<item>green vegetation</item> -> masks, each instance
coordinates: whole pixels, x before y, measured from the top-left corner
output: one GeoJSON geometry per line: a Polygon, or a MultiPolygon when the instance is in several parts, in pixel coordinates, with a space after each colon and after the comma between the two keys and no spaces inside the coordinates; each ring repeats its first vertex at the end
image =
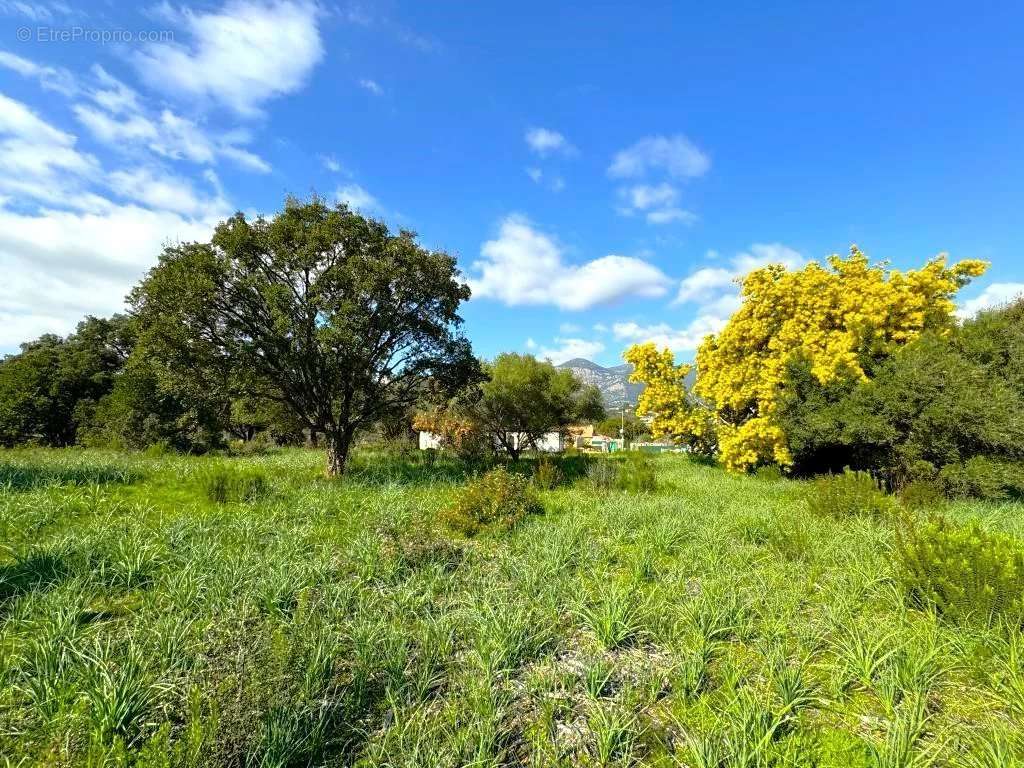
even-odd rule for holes
{"type": "MultiPolygon", "coordinates": [[[[355,451],[343,481],[324,478],[320,453],[293,448],[233,458],[38,449],[0,453],[0,764],[109,766],[506,765],[807,766],[1007,766],[1024,759],[1024,643],[1018,611],[1024,517],[1020,503],[952,501],[938,519],[926,511],[889,514],[865,514],[837,491],[829,514],[813,514],[814,485],[773,475],[739,476],[677,456],[648,457],[640,466],[656,478],[654,487],[619,488],[618,478],[635,470],[619,457],[524,459],[487,475],[447,454],[355,451]],[[452,509],[479,510],[498,499],[517,520],[466,538],[445,523],[452,509]],[[559,482],[528,479],[558,470],[559,482]]],[[[881,493],[853,476],[854,499],[881,493]]]]}

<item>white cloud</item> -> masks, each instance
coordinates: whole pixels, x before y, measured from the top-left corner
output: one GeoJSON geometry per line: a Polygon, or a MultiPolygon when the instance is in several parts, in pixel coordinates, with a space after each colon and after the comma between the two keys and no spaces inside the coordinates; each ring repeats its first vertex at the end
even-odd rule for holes
{"type": "Polygon", "coordinates": [[[708,334],[716,333],[724,327],[725,319],[711,315],[699,315],[686,327],[677,329],[665,323],[643,326],[633,322],[618,322],[613,324],[612,330],[616,339],[630,344],[652,342],[660,348],[667,347],[675,352],[686,352],[695,350],[708,334]]]}
{"type": "Polygon", "coordinates": [[[99,164],[94,156],[76,150],[76,137],[52,126],[22,103],[0,94],[0,194],[12,195],[23,202],[28,199],[69,206],[89,205],[82,183],[99,173],[99,164]]]}
{"type": "Polygon", "coordinates": [[[569,155],[574,154],[577,150],[560,132],[540,127],[535,127],[527,130],[524,137],[527,144],[532,151],[542,156],[554,153],[559,153],[569,155]]]}
{"type": "Polygon", "coordinates": [[[559,327],[559,333],[562,335],[568,335],[580,332],[582,329],[579,325],[572,323],[561,323],[559,327]]]}
{"type": "Polygon", "coordinates": [[[108,175],[109,185],[118,195],[126,199],[139,202],[153,209],[170,211],[194,217],[203,216],[217,218],[226,218],[231,212],[230,205],[220,196],[219,183],[214,175],[210,180],[215,188],[216,197],[212,198],[201,196],[195,190],[191,182],[186,179],[169,175],[158,175],[152,169],[138,168],[128,171],[116,171],[108,175]]]}
{"type": "Polygon", "coordinates": [[[696,215],[675,205],[679,197],[679,190],[666,182],[656,185],[648,185],[642,184],[620,188],[618,192],[622,205],[619,209],[619,214],[631,216],[642,212],[648,222],[654,224],[664,224],[678,221],[689,224],[696,221],[696,215]]]}
{"type": "Polygon", "coordinates": [[[44,332],[69,333],[85,314],[107,315],[123,309],[124,297],[146,269],[155,264],[163,245],[170,240],[208,240],[214,221],[190,219],[167,210],[150,210],[131,204],[118,206],[108,202],[104,209],[87,212],[44,210],[35,215],[0,209],[0,271],[6,276],[0,287],[0,347],[11,348],[44,332]]]}
{"type": "Polygon", "coordinates": [[[539,356],[557,365],[575,358],[591,358],[597,356],[605,349],[605,345],[599,341],[576,338],[565,338],[557,337],[553,341],[558,346],[552,347],[542,346],[539,350],[539,356]]]}
{"type": "Polygon", "coordinates": [[[375,81],[371,79],[366,78],[359,80],[359,86],[375,95],[383,95],[383,88],[375,81]]]}
{"type": "Polygon", "coordinates": [[[968,319],[985,310],[1001,306],[1012,302],[1024,296],[1024,283],[1007,282],[1009,283],[993,283],[986,287],[981,294],[972,299],[963,302],[956,314],[962,319],[968,319]]]}
{"type": "Polygon", "coordinates": [[[299,90],[324,54],[318,26],[320,12],[314,3],[294,0],[229,0],[219,11],[201,12],[185,9],[180,13],[179,22],[192,38],[189,47],[175,42],[154,44],[136,53],[133,60],[142,78],[155,90],[191,97],[207,98],[246,116],[258,115],[265,101],[299,90]]]}
{"type": "Polygon", "coordinates": [[[686,224],[692,224],[697,221],[697,216],[692,212],[676,207],[672,207],[651,211],[646,214],[646,220],[652,224],[665,224],[677,221],[686,224]]]}
{"type": "Polygon", "coordinates": [[[663,183],[658,185],[637,185],[620,189],[619,194],[629,209],[643,211],[653,208],[676,204],[679,196],[678,190],[670,184],[663,183]]]}
{"type": "Polygon", "coordinates": [[[632,296],[655,297],[664,295],[669,279],[655,266],[638,258],[615,255],[609,255],[578,265],[566,264],[563,259],[563,249],[548,235],[535,229],[525,217],[511,214],[501,222],[498,237],[482,244],[481,259],[473,263],[472,268],[480,274],[468,280],[475,297],[496,299],[512,306],[535,304],[550,304],[563,309],[580,310],[632,296]]]}
{"type": "Polygon", "coordinates": [[[75,143],[75,138],[69,134],[54,127],[39,117],[24,104],[0,93],[0,133],[12,135],[37,142],[63,146],[69,146],[75,143]]]}
{"type": "Polygon", "coordinates": [[[545,174],[541,168],[533,167],[526,168],[527,175],[538,185],[542,185],[554,192],[560,192],[565,188],[566,184],[562,177],[557,175],[545,174]]]}
{"type": "Polygon", "coordinates": [[[321,155],[320,157],[323,164],[327,170],[334,173],[338,173],[342,171],[342,164],[332,155],[321,155]]]}
{"type": "Polygon", "coordinates": [[[698,302],[706,302],[725,291],[739,295],[737,281],[752,270],[771,264],[780,264],[789,269],[796,269],[806,261],[798,251],[780,243],[755,243],[746,251],[736,254],[732,260],[731,268],[717,267],[706,267],[695,271],[681,281],[675,303],[698,302]]]}
{"type": "Polygon", "coordinates": [[[678,328],[665,322],[643,325],[633,321],[613,323],[612,332],[616,339],[629,343],[653,342],[660,347],[667,347],[677,352],[693,352],[707,335],[720,332],[725,326],[732,314],[740,308],[742,302],[739,289],[738,280],[752,269],[771,263],[779,263],[791,269],[801,266],[806,261],[798,251],[779,243],[753,244],[748,250],[736,254],[728,267],[706,267],[696,270],[681,281],[674,304],[692,303],[697,305],[696,315],[687,325],[678,328]]]}
{"type": "Polygon", "coordinates": [[[0,346],[9,349],[44,332],[69,333],[84,314],[108,315],[121,309],[126,292],[156,260],[165,241],[176,239],[208,239],[216,220],[230,212],[215,176],[207,171],[213,194],[198,194],[189,181],[162,173],[156,166],[106,172],[96,158],[78,150],[76,136],[54,127],[22,103],[0,94],[0,275],[0,346]],[[117,196],[112,198],[100,193],[106,188],[117,196]]]}
{"type": "Polygon", "coordinates": [[[351,209],[363,213],[381,212],[383,210],[381,205],[377,198],[360,185],[353,183],[341,187],[337,190],[335,195],[338,201],[347,204],[351,209]]]}
{"type": "Polygon", "coordinates": [[[682,280],[676,300],[677,303],[692,301],[702,301],[717,292],[732,287],[737,275],[731,270],[720,268],[703,268],[692,273],[682,280]]]}
{"type": "Polygon", "coordinates": [[[249,138],[243,131],[215,136],[208,135],[196,122],[165,109],[156,117],[146,116],[139,108],[134,96],[108,89],[108,98],[96,98],[97,93],[91,95],[99,103],[106,103],[116,111],[104,111],[87,104],[76,104],[72,109],[79,122],[98,140],[117,149],[123,150],[131,146],[142,146],[164,157],[172,159],[185,159],[199,164],[212,165],[219,158],[224,158],[247,170],[265,174],[272,169],[263,158],[239,145],[249,138]]]}
{"type": "Polygon", "coordinates": [[[58,92],[67,95],[73,95],[78,89],[73,75],[66,69],[41,65],[12,53],[0,51],[0,66],[11,70],[23,76],[36,79],[44,89],[58,92]]]}
{"type": "Polygon", "coordinates": [[[710,158],[683,135],[674,136],[652,136],[644,138],[633,145],[617,153],[608,169],[608,174],[613,177],[624,178],[643,176],[648,170],[660,170],[675,178],[687,178],[703,176],[711,166],[710,158]]]}
{"type": "Polygon", "coordinates": [[[26,0],[0,0],[0,12],[10,15],[19,15],[36,22],[50,21],[59,15],[66,16],[72,13],[71,8],[62,2],[41,2],[37,0],[30,2],[26,0]]]}

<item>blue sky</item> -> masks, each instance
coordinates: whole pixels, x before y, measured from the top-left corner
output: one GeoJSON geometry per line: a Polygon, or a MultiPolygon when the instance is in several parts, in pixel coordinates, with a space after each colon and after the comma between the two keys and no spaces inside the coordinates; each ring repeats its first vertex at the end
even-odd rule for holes
{"type": "Polygon", "coordinates": [[[577,355],[614,365],[627,344],[654,338],[688,360],[704,334],[719,329],[737,303],[734,277],[767,260],[796,265],[859,245],[873,258],[910,268],[939,253],[992,261],[990,273],[962,293],[963,313],[1023,292],[1024,71],[1024,4],[894,3],[591,3],[385,3],[227,2],[151,5],[0,0],[0,274],[0,352],[45,332],[67,333],[84,314],[111,314],[168,241],[204,239],[214,224],[235,210],[274,212],[287,194],[335,197],[456,255],[475,292],[463,315],[478,354],[529,350],[558,362],[577,355]]]}

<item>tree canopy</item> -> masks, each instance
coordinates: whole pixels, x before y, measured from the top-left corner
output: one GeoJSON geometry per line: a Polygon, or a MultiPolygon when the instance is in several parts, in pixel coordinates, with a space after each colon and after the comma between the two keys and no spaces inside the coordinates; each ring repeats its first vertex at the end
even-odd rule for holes
{"type": "Polygon", "coordinates": [[[585,386],[568,370],[555,368],[550,362],[538,360],[532,356],[505,352],[483,367],[487,378],[480,386],[480,397],[473,407],[472,412],[482,431],[493,438],[514,460],[525,447],[534,447],[545,433],[563,429],[573,422],[599,420],[604,414],[600,392],[594,387],[585,386]]]}
{"type": "Polygon", "coordinates": [[[414,403],[427,379],[439,387],[455,387],[470,378],[476,366],[469,343],[457,330],[462,321],[457,309],[471,294],[459,277],[454,258],[443,252],[423,249],[410,232],[391,233],[385,224],[362,217],[342,204],[332,208],[316,198],[306,203],[290,199],[275,217],[250,220],[240,213],[218,226],[210,242],[170,246],[130,298],[142,331],[141,341],[160,364],[161,374],[174,379],[182,389],[218,390],[285,406],[304,427],[326,435],[329,475],[341,474],[354,437],[383,418],[414,403]]]}
{"type": "Polygon", "coordinates": [[[119,315],[106,320],[89,316],[81,322],[74,333],[65,338],[50,334],[22,345],[20,353],[6,357],[0,364],[0,444],[9,445],[32,441],[51,446],[65,446],[74,444],[91,423],[97,403],[108,393],[131,348],[131,337],[127,319],[119,315]]]}
{"type": "Polygon", "coordinates": [[[876,369],[901,347],[927,331],[943,333],[954,327],[954,293],[972,278],[985,272],[985,263],[969,259],[948,267],[943,256],[929,261],[920,269],[903,272],[872,264],[855,246],[848,257],[830,256],[827,267],[815,262],[792,272],[776,264],[752,271],[742,281],[742,304],[719,334],[708,336],[697,350],[697,376],[692,399],[681,385],[687,366],[676,366],[671,353],[649,344],[630,348],[625,358],[635,366],[634,379],[649,384],[640,402],[640,411],[655,414],[654,432],[716,447],[727,469],[745,470],[763,463],[793,464],[786,435],[777,416],[778,404],[792,385],[786,371],[794,360],[804,360],[811,376],[824,387],[869,379],[876,369]]]}

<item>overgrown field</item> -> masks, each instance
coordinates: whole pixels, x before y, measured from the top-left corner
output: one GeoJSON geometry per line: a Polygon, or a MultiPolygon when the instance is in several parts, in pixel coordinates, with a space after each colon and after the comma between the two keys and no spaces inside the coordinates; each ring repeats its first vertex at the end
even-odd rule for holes
{"type": "MultiPolygon", "coordinates": [[[[912,601],[893,564],[897,525],[885,514],[828,515],[811,509],[808,484],[767,476],[740,477],[672,455],[652,461],[658,488],[600,488],[599,471],[538,492],[544,512],[530,515],[509,531],[484,530],[467,539],[444,525],[467,480],[466,469],[442,459],[359,454],[343,482],[322,479],[322,454],[297,450],[246,458],[200,458],[44,450],[0,453],[0,765],[288,766],[323,765],[560,765],[811,766],[1020,766],[1024,734],[1024,639],[1016,621],[939,615],[912,601]]],[[[946,516],[1024,538],[1024,504],[954,504],[946,516]]]]}

